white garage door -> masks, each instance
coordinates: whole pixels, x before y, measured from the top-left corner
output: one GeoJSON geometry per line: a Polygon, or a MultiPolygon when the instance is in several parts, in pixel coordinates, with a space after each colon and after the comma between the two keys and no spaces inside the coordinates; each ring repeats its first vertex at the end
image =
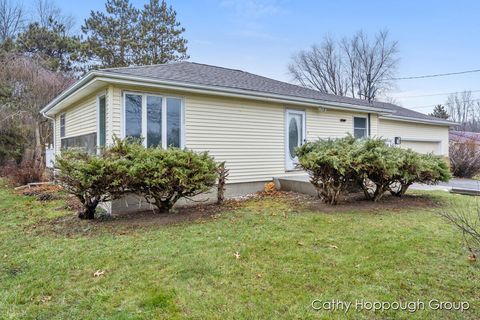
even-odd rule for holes
{"type": "Polygon", "coordinates": [[[404,141],[404,139],[401,143],[401,147],[404,148],[409,148],[417,152],[425,154],[428,153],[440,154],[440,142],[424,141],[404,141]]]}

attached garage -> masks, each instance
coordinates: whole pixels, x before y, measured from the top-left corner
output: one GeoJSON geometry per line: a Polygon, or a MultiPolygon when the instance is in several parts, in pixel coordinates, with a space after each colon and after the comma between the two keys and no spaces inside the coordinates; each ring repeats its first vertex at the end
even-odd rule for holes
{"type": "Polygon", "coordinates": [[[416,123],[411,120],[409,122],[399,119],[393,119],[393,115],[390,118],[385,117],[380,117],[378,127],[378,135],[381,137],[393,142],[397,136],[402,140],[400,146],[403,148],[410,148],[415,151],[422,153],[432,153],[439,155],[448,156],[449,126],[448,124],[422,123],[416,123]]]}
{"type": "Polygon", "coordinates": [[[401,147],[404,148],[409,148],[416,151],[420,153],[429,153],[440,154],[441,150],[441,141],[425,141],[413,140],[403,139],[401,143],[401,147]]]}

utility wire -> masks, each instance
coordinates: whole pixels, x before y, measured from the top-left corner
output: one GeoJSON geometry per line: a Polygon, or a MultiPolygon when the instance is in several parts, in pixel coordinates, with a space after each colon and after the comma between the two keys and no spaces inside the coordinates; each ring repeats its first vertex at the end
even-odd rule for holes
{"type": "Polygon", "coordinates": [[[395,97],[393,98],[400,99],[414,98],[421,97],[440,96],[444,95],[457,94],[467,91],[468,92],[472,92],[472,93],[476,92],[480,92],[480,90],[461,90],[463,91],[450,92],[431,94],[420,95],[408,96],[401,96],[395,97]]]}
{"type": "Polygon", "coordinates": [[[474,70],[469,70],[456,72],[444,73],[435,74],[427,75],[414,76],[404,77],[390,78],[387,80],[409,80],[418,79],[431,78],[448,76],[465,74],[472,73],[480,72],[480,69],[472,69],[474,70]]]}
{"type": "MultiPolygon", "coordinates": [[[[413,110],[425,108],[428,108],[437,106],[439,104],[435,104],[431,105],[418,106],[410,107],[405,107],[412,110],[413,110]]],[[[479,99],[472,99],[468,101],[470,101],[474,102],[475,101],[480,101],[480,97],[479,99]]]]}

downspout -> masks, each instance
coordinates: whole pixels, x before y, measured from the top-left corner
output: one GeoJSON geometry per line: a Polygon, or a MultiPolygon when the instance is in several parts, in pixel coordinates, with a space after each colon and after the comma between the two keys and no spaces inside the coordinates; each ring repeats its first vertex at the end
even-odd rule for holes
{"type": "MultiPolygon", "coordinates": [[[[55,118],[53,118],[49,116],[46,115],[45,112],[41,112],[42,116],[50,120],[52,120],[53,124],[53,150],[54,158],[56,155],[56,131],[55,118]]],[[[53,170],[54,174],[55,176],[55,170],[53,170]]]]}
{"type": "Polygon", "coordinates": [[[371,113],[368,113],[368,135],[370,138],[371,134],[371,113]]]}

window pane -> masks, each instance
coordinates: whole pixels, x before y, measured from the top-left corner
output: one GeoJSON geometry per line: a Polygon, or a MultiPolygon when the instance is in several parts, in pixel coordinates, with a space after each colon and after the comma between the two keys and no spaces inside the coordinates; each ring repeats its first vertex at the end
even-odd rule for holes
{"type": "Polygon", "coordinates": [[[65,136],[65,114],[62,114],[60,117],[60,136],[63,137],[65,136]]]}
{"type": "Polygon", "coordinates": [[[181,139],[181,100],[174,98],[167,98],[167,147],[173,146],[174,147],[180,147],[181,139]]]}
{"type": "Polygon", "coordinates": [[[294,116],[290,119],[289,126],[289,136],[288,140],[289,144],[289,153],[292,160],[296,157],[295,152],[295,148],[297,148],[300,144],[299,140],[300,136],[299,127],[297,121],[297,117],[299,116],[294,116]]]}
{"type": "Polygon", "coordinates": [[[366,130],[366,118],[354,118],[354,128],[365,128],[366,130]]]}
{"type": "Polygon", "coordinates": [[[141,131],[142,117],[142,96],[138,95],[126,94],[125,109],[125,137],[131,137],[140,138],[142,130],[141,131]]]}
{"type": "Polygon", "coordinates": [[[161,146],[161,136],[162,132],[161,128],[162,108],[162,98],[155,96],[147,96],[147,147],[156,146],[161,146]]]}
{"type": "Polygon", "coordinates": [[[99,141],[100,147],[102,147],[106,145],[106,101],[105,96],[99,98],[99,141]]]}
{"type": "Polygon", "coordinates": [[[354,134],[355,138],[363,138],[367,136],[366,131],[366,129],[361,129],[355,128],[354,130],[354,134]]]}

